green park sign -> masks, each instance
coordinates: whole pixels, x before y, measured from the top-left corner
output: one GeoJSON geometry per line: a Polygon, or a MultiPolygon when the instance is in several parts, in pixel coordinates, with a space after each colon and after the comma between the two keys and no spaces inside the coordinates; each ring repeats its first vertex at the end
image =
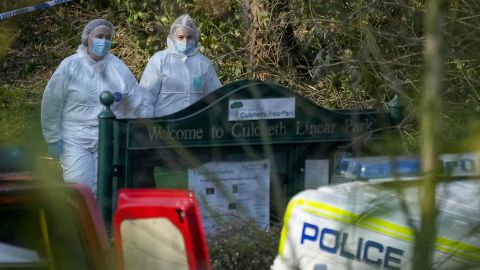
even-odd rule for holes
{"type": "Polygon", "coordinates": [[[192,106],[174,114],[156,119],[126,120],[127,139],[127,149],[169,148],[176,147],[211,147],[248,144],[255,145],[267,143],[274,144],[340,141],[349,141],[360,136],[368,136],[372,139],[378,138],[385,126],[390,126],[390,118],[388,113],[382,113],[372,110],[348,110],[334,111],[321,108],[289,89],[275,84],[255,81],[241,81],[223,87],[192,106]]]}

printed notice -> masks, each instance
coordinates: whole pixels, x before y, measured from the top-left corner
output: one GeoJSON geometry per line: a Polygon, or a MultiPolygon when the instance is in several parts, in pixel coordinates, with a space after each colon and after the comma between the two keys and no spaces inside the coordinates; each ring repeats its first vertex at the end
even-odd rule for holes
{"type": "Polygon", "coordinates": [[[259,120],[260,119],[280,119],[295,118],[295,97],[290,98],[276,98],[254,99],[229,100],[229,111],[228,120],[231,121],[259,120]]]}
{"type": "Polygon", "coordinates": [[[253,221],[262,229],[268,228],[269,222],[270,160],[261,160],[259,161],[235,162],[212,162],[204,164],[200,167],[188,170],[188,186],[195,194],[199,203],[205,233],[211,235],[222,230],[226,225],[241,221],[253,221]]]}

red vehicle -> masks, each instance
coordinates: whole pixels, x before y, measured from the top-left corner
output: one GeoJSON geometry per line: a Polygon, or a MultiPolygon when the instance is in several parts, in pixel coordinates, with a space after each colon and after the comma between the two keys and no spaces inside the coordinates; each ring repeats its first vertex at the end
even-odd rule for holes
{"type": "Polygon", "coordinates": [[[118,197],[117,210],[114,215],[113,232],[109,233],[100,213],[94,196],[88,187],[76,184],[62,183],[51,185],[39,183],[24,171],[13,172],[3,168],[0,173],[0,269],[115,269],[210,269],[210,263],[196,199],[192,192],[180,190],[140,189],[121,190],[118,197]]]}

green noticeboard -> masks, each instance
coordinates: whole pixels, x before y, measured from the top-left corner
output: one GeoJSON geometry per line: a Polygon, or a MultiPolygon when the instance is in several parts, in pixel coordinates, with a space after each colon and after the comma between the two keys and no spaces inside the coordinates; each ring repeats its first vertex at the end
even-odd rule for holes
{"type": "MultiPolygon", "coordinates": [[[[255,170],[269,183],[266,187],[270,202],[269,206],[274,214],[280,217],[289,198],[306,187],[306,175],[313,180],[313,185],[329,184],[327,179],[316,183],[314,178],[326,178],[333,169],[335,154],[348,147],[364,147],[365,143],[383,140],[387,131],[391,128],[393,122],[389,112],[380,112],[376,110],[328,110],[320,107],[289,89],[273,83],[245,80],[235,82],[224,86],[188,107],[173,114],[158,118],[113,120],[113,162],[109,170],[113,173],[113,197],[118,189],[124,187],[187,188],[194,188],[192,181],[208,181],[204,178],[196,178],[195,173],[210,170],[225,172],[224,176],[215,176],[220,182],[226,179],[240,179],[236,183],[226,187],[238,201],[243,200],[237,191],[253,192],[251,185],[241,181],[243,172],[247,175],[255,170]],[[269,172],[261,172],[265,167],[269,172]]],[[[211,194],[217,191],[207,186],[206,193],[211,194]]],[[[235,204],[229,206],[234,208],[235,204]]]]}

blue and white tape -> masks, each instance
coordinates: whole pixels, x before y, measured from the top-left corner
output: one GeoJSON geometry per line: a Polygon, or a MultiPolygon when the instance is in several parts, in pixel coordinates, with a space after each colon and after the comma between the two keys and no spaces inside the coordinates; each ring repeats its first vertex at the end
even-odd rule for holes
{"type": "Polygon", "coordinates": [[[0,21],[4,20],[11,17],[30,12],[47,8],[60,4],[66,3],[74,0],[52,0],[54,1],[49,1],[38,4],[31,6],[26,7],[2,13],[0,13],[0,21]]]}

